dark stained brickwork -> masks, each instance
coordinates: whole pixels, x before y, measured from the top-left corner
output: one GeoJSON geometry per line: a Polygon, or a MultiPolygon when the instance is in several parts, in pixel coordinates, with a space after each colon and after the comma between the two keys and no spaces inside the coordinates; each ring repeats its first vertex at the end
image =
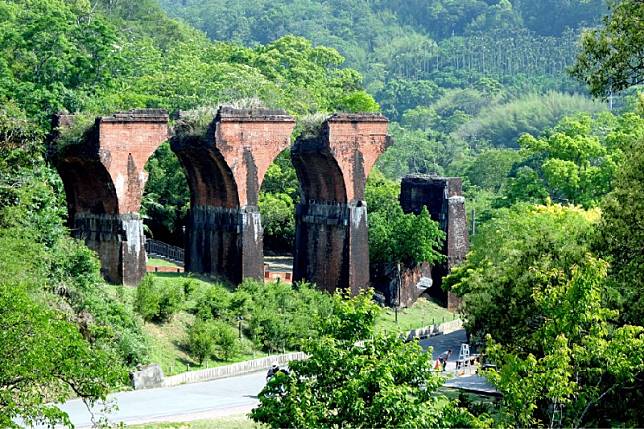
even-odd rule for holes
{"type": "Polygon", "coordinates": [[[172,148],[186,171],[191,192],[191,210],[188,221],[186,251],[186,267],[187,271],[219,275],[237,285],[245,278],[263,278],[263,230],[257,205],[260,188],[267,170],[276,157],[290,145],[290,137],[295,124],[294,119],[284,112],[265,109],[244,110],[221,107],[205,135],[201,136],[177,136],[172,139],[172,148]]]}
{"type": "Polygon", "coordinates": [[[447,304],[449,309],[455,309],[459,304],[457,298],[451,294],[446,294],[441,287],[443,277],[447,275],[453,267],[464,260],[469,249],[469,245],[465,207],[465,200],[462,194],[462,179],[457,177],[443,177],[427,175],[409,175],[402,179],[400,202],[403,209],[406,213],[412,212],[418,214],[426,206],[432,218],[439,223],[446,235],[443,253],[447,258],[445,262],[432,268],[433,286],[429,289],[430,294],[447,304]]]}
{"type": "MultiPolygon", "coordinates": [[[[86,244],[98,253],[105,278],[112,283],[135,285],[139,283],[145,273],[146,257],[144,246],[143,224],[138,214],[147,177],[144,166],[149,158],[162,142],[169,138],[168,116],[165,111],[149,109],[131,111],[97,118],[93,127],[78,144],[69,145],[52,154],[52,158],[62,178],[67,198],[70,227],[74,236],[85,240],[86,244]]],[[[62,115],[55,119],[57,125],[64,126],[71,123],[73,116],[62,115]]]]}
{"type": "Polygon", "coordinates": [[[364,195],[366,179],[377,159],[384,151],[389,143],[387,119],[380,115],[336,114],[325,121],[319,136],[298,139],[291,151],[292,160],[302,187],[304,201],[297,206],[296,221],[296,242],[294,254],[294,281],[306,280],[317,284],[319,288],[332,292],[344,288],[355,294],[369,286],[369,268],[367,210],[364,195]]]}

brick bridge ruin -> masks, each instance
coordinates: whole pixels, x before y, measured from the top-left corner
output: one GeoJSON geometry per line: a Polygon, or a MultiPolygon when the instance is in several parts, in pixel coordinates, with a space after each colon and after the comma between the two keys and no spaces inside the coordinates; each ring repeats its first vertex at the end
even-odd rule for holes
{"type": "MultiPolygon", "coordinates": [[[[289,147],[295,120],[284,112],[262,109],[244,110],[221,107],[205,133],[198,135],[176,135],[171,140],[171,146],[185,170],[191,194],[191,207],[187,225],[186,266],[188,271],[221,275],[235,284],[248,277],[261,279],[263,275],[263,232],[258,206],[259,191],[268,167],[281,152],[289,147]]],[[[380,115],[362,114],[336,114],[325,120],[318,135],[298,138],[290,153],[303,189],[303,202],[297,208],[296,245],[294,256],[294,280],[306,279],[331,292],[341,288],[356,293],[369,284],[368,242],[364,190],[369,172],[389,142],[387,119],[380,115]]],[[[56,148],[51,157],[63,181],[68,203],[69,225],[75,237],[82,239],[99,254],[104,277],[112,283],[137,284],[145,274],[145,261],[143,224],[139,214],[147,175],[144,169],[145,163],[158,147],[170,137],[167,112],[158,110],[136,110],[97,118],[94,125],[78,143],[56,148]]],[[[57,126],[63,128],[73,123],[74,116],[61,115],[56,118],[57,126]]]]}
{"type": "MultiPolygon", "coordinates": [[[[137,284],[145,273],[146,267],[145,238],[143,232],[143,223],[139,213],[147,176],[144,165],[160,144],[169,138],[168,113],[158,110],[138,110],[97,118],[94,124],[84,135],[81,142],[60,147],[52,154],[52,159],[63,181],[68,207],[68,224],[74,237],[81,239],[99,255],[102,273],[107,280],[114,283],[137,284]]],[[[73,116],[60,115],[55,120],[55,128],[71,126],[75,120],[73,116]]]]}

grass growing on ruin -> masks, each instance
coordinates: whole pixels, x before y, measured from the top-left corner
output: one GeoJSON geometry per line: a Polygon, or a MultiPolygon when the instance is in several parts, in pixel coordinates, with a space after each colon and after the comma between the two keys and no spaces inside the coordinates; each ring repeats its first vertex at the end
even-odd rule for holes
{"type": "Polygon", "coordinates": [[[438,324],[456,319],[457,316],[438,304],[424,298],[420,298],[412,307],[398,310],[398,323],[395,322],[395,311],[389,308],[385,309],[379,318],[376,324],[376,329],[381,332],[385,331],[388,332],[405,331],[430,325],[434,323],[438,324]]]}

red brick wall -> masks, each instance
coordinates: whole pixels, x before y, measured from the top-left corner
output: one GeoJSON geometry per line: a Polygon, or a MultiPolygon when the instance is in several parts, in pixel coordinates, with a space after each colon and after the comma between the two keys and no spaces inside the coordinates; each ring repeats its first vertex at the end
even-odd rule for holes
{"type": "Polygon", "coordinates": [[[290,137],[295,125],[293,118],[285,115],[270,114],[261,110],[251,115],[248,111],[228,110],[222,109],[218,115],[215,138],[215,145],[225,160],[234,177],[237,187],[239,205],[243,207],[247,205],[257,205],[258,194],[266,172],[268,168],[278,155],[290,145],[290,137]]]}
{"type": "Polygon", "coordinates": [[[328,120],[328,142],[331,152],[336,160],[344,178],[348,202],[364,200],[364,189],[367,178],[376,161],[386,148],[388,143],[388,122],[385,117],[378,115],[335,115],[328,120]]]}
{"type": "Polygon", "coordinates": [[[137,213],[140,209],[140,205],[147,177],[144,167],[149,158],[154,152],[170,136],[166,117],[154,118],[134,116],[123,118],[116,115],[113,117],[103,117],[99,123],[99,157],[111,176],[118,200],[118,209],[120,214],[129,213],[137,213]]]}

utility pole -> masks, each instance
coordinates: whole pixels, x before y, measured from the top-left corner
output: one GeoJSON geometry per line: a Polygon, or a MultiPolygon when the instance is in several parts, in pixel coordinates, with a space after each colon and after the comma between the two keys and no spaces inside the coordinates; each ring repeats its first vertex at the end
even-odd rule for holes
{"type": "Polygon", "coordinates": [[[395,306],[395,321],[397,325],[398,323],[398,309],[401,304],[401,265],[399,261],[397,264],[397,302],[395,306]]]}
{"type": "Polygon", "coordinates": [[[470,235],[474,236],[476,233],[476,217],[475,219],[476,213],[474,207],[471,211],[471,222],[472,222],[471,226],[472,230],[472,234],[470,235]]]}

